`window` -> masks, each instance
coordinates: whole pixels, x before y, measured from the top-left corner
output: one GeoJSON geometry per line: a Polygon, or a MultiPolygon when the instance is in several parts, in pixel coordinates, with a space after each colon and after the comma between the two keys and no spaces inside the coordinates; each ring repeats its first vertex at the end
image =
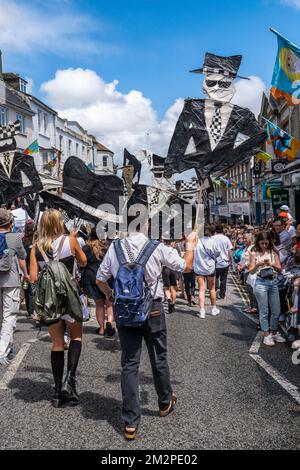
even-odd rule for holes
{"type": "Polygon", "coordinates": [[[82,146],[82,158],[84,158],[85,154],[85,146],[82,146]]]}
{"type": "Polygon", "coordinates": [[[108,157],[107,156],[103,156],[103,161],[102,159],[103,163],[103,167],[107,167],[108,165],[108,157]]]}
{"type": "Polygon", "coordinates": [[[62,150],[63,148],[63,136],[60,135],[59,138],[59,149],[62,150]]]}
{"type": "Polygon", "coordinates": [[[0,125],[6,125],[7,123],[7,112],[6,108],[1,106],[0,109],[0,125]]]}
{"type": "Polygon", "coordinates": [[[44,113],[44,134],[47,135],[48,135],[48,114],[44,113]]]}
{"type": "Polygon", "coordinates": [[[38,123],[39,133],[43,133],[43,118],[42,113],[39,109],[38,112],[38,123]]]}
{"type": "Polygon", "coordinates": [[[69,140],[68,145],[68,151],[70,157],[72,153],[72,140],[69,140]]]}
{"type": "Polygon", "coordinates": [[[76,156],[79,157],[79,145],[80,144],[76,143],[76,156]]]}
{"type": "Polygon", "coordinates": [[[27,93],[26,86],[26,82],[24,80],[20,79],[19,84],[20,88],[20,92],[25,93],[27,93]]]}
{"type": "Polygon", "coordinates": [[[50,172],[50,169],[48,165],[49,160],[48,157],[48,152],[44,151],[42,153],[42,158],[43,170],[47,172],[50,172]]]}
{"type": "Polygon", "coordinates": [[[17,114],[17,119],[20,123],[20,133],[23,134],[25,133],[25,117],[23,115],[19,114],[17,114]]]}

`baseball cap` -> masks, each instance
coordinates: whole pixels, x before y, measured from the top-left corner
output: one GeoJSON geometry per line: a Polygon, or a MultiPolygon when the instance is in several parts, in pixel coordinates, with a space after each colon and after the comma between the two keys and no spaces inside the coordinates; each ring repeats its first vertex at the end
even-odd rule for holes
{"type": "Polygon", "coordinates": [[[286,205],[284,205],[280,207],[280,210],[286,211],[290,211],[290,208],[286,205]]]}
{"type": "Polygon", "coordinates": [[[6,226],[12,221],[13,217],[11,213],[11,212],[4,208],[0,208],[0,227],[4,227],[6,226]]]}

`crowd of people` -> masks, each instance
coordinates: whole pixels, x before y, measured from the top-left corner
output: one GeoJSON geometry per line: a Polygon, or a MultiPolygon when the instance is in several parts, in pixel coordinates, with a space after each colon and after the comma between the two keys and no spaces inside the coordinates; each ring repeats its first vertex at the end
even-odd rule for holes
{"type": "MultiPolygon", "coordinates": [[[[179,294],[193,308],[199,319],[205,319],[208,312],[216,318],[221,313],[218,300],[225,299],[229,271],[243,284],[249,295],[249,306],[244,309],[246,313],[258,316],[264,344],[270,346],[287,341],[280,328],[282,313],[292,312],[297,316],[300,273],[300,225],[296,228],[288,208],[283,206],[277,218],[260,227],[246,226],[206,225],[202,237],[193,232],[179,241],[148,242],[147,220],[138,232],[130,233],[119,242],[98,239],[96,230],[82,227],[79,233],[67,231],[61,212],[51,209],[44,211],[37,228],[31,220],[27,220],[23,233],[14,231],[13,213],[5,208],[0,208],[0,367],[9,366],[14,357],[13,336],[20,304],[20,293],[24,293],[28,317],[34,319],[37,325],[46,325],[52,341],[51,362],[55,388],[52,404],[58,408],[68,403],[78,404],[79,396],[76,386],[76,373],[80,357],[83,329],[84,316],[89,302],[94,304],[98,327],[94,334],[110,339],[116,336],[114,312],[116,301],[123,303],[122,309],[129,309],[124,292],[118,297],[117,292],[127,283],[129,296],[133,284],[136,297],[144,295],[138,290],[133,268],[137,263],[143,271],[143,281],[147,287],[151,302],[146,321],[135,328],[116,322],[122,351],[122,368],[121,381],[123,404],[124,435],[127,440],[135,438],[141,415],[138,390],[138,372],[142,340],[146,342],[152,368],[154,384],[158,395],[159,415],[164,418],[174,409],[177,399],[172,387],[167,359],[166,323],[163,305],[165,301],[168,314],[174,314],[179,294]],[[292,289],[287,308],[282,307],[287,303],[286,278],[291,280],[292,289]],[[124,280],[118,271],[123,264],[128,265],[128,278],[124,280]],[[67,368],[64,379],[65,349],[68,349],[67,368]],[[211,307],[209,312],[206,299],[208,290],[211,307]]],[[[300,342],[295,337],[294,348],[300,348],[300,342]]],[[[300,325],[298,317],[295,325],[300,325]]]]}

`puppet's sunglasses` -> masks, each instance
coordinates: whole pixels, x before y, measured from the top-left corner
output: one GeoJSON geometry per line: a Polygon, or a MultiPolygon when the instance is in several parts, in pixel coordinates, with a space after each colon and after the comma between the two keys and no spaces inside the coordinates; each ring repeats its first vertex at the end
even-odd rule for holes
{"type": "Polygon", "coordinates": [[[219,87],[220,88],[229,89],[232,83],[233,82],[227,81],[220,81],[210,80],[206,80],[206,83],[209,88],[214,87],[218,85],[219,87]]]}

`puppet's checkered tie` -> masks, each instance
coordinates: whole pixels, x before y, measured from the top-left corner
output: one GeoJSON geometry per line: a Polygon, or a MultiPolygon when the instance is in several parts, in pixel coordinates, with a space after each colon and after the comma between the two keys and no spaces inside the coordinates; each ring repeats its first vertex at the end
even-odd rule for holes
{"type": "Polygon", "coordinates": [[[4,153],[4,162],[3,162],[7,172],[8,173],[10,169],[10,157],[9,153],[4,153]]]}
{"type": "Polygon", "coordinates": [[[218,144],[220,140],[222,135],[221,132],[221,128],[222,122],[220,105],[219,103],[215,103],[215,110],[214,114],[210,128],[211,134],[216,144],[218,144]]]}

